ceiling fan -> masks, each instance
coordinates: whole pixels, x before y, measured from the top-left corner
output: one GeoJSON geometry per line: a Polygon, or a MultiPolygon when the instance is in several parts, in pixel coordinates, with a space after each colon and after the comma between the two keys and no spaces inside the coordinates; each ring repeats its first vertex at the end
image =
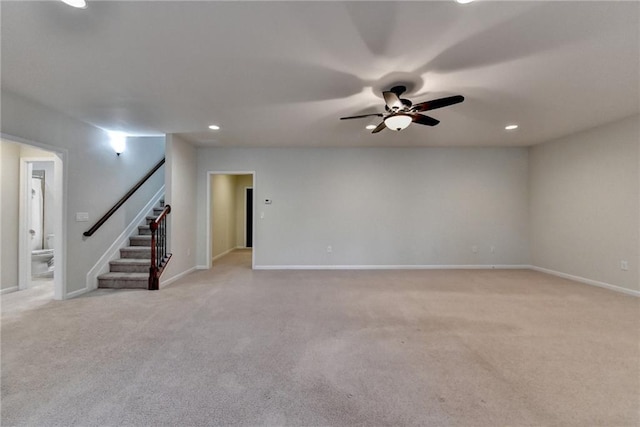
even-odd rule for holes
{"type": "Polygon", "coordinates": [[[382,92],[386,104],[385,109],[386,113],[377,113],[346,117],[342,117],[341,120],[354,119],[376,116],[383,117],[383,120],[371,133],[377,133],[386,128],[397,131],[403,130],[413,122],[423,125],[434,126],[438,124],[439,120],[433,118],[419,113],[452,105],[464,101],[464,97],[460,95],[452,96],[419,103],[414,105],[411,101],[400,97],[406,90],[406,86],[393,86],[390,90],[382,92]]]}

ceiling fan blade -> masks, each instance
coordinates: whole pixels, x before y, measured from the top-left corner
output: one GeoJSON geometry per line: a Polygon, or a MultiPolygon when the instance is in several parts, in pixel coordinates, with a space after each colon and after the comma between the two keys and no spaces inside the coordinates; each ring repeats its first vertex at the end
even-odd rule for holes
{"type": "Polygon", "coordinates": [[[377,133],[386,128],[384,121],[383,121],[371,132],[373,133],[377,133]]]}
{"type": "Polygon", "coordinates": [[[383,117],[383,114],[381,113],[372,113],[374,114],[369,114],[353,116],[339,118],[341,119],[339,120],[356,119],[368,117],[374,116],[383,117]]]}
{"type": "Polygon", "coordinates": [[[399,97],[395,92],[389,91],[384,91],[383,94],[384,99],[387,106],[390,110],[396,109],[396,110],[403,107],[403,103],[401,101],[399,97]]]}
{"type": "Polygon", "coordinates": [[[463,102],[464,101],[464,97],[460,95],[453,96],[437,99],[416,104],[413,106],[412,110],[416,112],[426,111],[444,107],[463,102]]]}
{"type": "Polygon", "coordinates": [[[417,114],[411,114],[412,120],[415,124],[416,123],[429,126],[434,126],[440,123],[440,121],[431,117],[415,113],[417,114]]]}

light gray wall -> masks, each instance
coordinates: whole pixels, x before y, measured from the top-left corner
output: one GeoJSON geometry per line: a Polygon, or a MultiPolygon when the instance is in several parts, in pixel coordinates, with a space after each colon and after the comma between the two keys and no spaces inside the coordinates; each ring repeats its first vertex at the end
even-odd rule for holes
{"type": "Polygon", "coordinates": [[[10,289],[18,286],[18,228],[19,206],[19,190],[20,146],[0,140],[0,176],[1,182],[0,197],[2,201],[2,207],[0,217],[1,226],[0,231],[0,289],[10,289]]]}
{"type": "Polygon", "coordinates": [[[67,184],[65,213],[66,217],[66,293],[83,290],[86,285],[86,274],[111,244],[164,183],[164,169],[159,171],[99,230],[91,238],[84,238],[82,234],[127,192],[133,184],[148,172],[164,155],[164,137],[142,138],[129,138],[127,149],[120,157],[116,156],[110,145],[108,135],[105,131],[81,122],[38,104],[8,92],[2,92],[1,120],[3,133],[28,140],[46,144],[68,153],[64,171],[67,184]],[[89,212],[90,222],[75,222],[75,212],[89,212]]]}
{"type": "Polygon", "coordinates": [[[639,184],[639,156],[640,134],[639,117],[635,116],[619,122],[532,147],[530,155],[531,243],[532,264],[536,266],[633,290],[640,290],[638,267],[640,239],[639,184]],[[620,260],[628,260],[630,271],[621,271],[620,260]]]}
{"type": "Polygon", "coordinates": [[[208,171],[255,171],[256,211],[256,228],[254,232],[256,266],[309,265],[465,265],[528,264],[528,152],[526,148],[284,148],[265,149],[200,148],[198,152],[198,262],[206,266],[206,184],[208,171]],[[274,204],[264,205],[264,198],[271,198],[274,204]],[[478,247],[478,253],[471,252],[473,245],[478,247]],[[334,252],[326,253],[330,244],[334,252]]]}
{"type": "Polygon", "coordinates": [[[236,223],[237,219],[236,210],[236,184],[237,178],[233,175],[220,175],[216,174],[211,176],[211,223],[212,259],[236,247],[236,223]]]}
{"type": "Polygon", "coordinates": [[[175,135],[167,135],[166,164],[167,168],[165,202],[171,205],[171,212],[168,218],[169,224],[169,250],[172,254],[172,258],[162,276],[162,281],[167,282],[182,275],[187,272],[192,271],[196,266],[196,214],[195,210],[196,202],[196,149],[188,142],[175,135]]]}

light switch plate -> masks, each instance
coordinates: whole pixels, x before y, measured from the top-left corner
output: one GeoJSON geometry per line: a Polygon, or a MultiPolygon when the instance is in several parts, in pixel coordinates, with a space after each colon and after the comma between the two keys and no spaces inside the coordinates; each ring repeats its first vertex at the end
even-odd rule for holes
{"type": "Polygon", "coordinates": [[[86,212],[76,212],[76,222],[88,222],[89,220],[89,214],[86,212]]]}

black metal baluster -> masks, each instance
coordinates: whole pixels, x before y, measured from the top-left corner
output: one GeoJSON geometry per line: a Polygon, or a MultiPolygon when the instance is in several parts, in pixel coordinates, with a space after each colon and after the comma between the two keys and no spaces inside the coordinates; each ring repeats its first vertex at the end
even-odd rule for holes
{"type": "Polygon", "coordinates": [[[163,258],[165,258],[167,253],[167,249],[166,232],[166,218],[165,216],[164,235],[165,236],[163,240],[163,258]]]}

